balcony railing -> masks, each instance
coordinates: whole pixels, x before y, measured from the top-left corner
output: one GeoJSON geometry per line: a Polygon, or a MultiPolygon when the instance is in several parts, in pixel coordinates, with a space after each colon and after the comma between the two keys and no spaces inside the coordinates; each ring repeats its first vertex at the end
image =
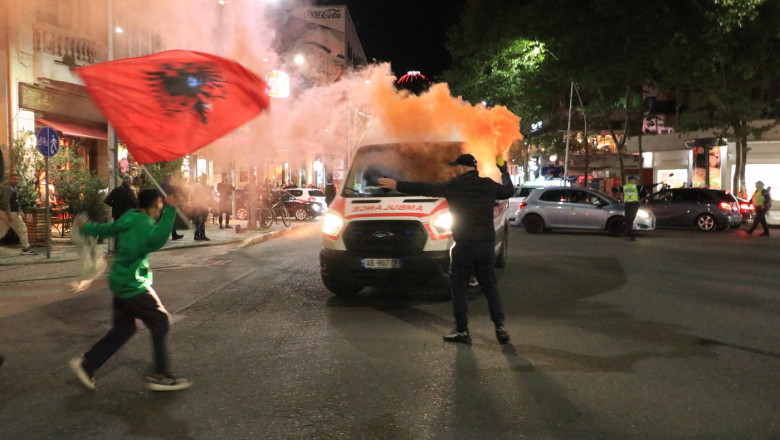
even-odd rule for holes
{"type": "Polygon", "coordinates": [[[33,29],[33,42],[35,51],[45,53],[65,59],[69,59],[78,65],[92,64],[106,60],[107,52],[105,45],[99,44],[88,38],[70,33],[66,30],[45,24],[36,24],[33,29]]]}

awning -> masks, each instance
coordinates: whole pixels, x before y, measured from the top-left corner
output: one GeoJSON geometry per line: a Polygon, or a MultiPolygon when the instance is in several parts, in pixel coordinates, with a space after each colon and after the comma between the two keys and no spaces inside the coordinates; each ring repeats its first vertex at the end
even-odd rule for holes
{"type": "Polygon", "coordinates": [[[97,128],[84,126],[71,123],[59,122],[55,122],[44,119],[36,119],[36,123],[43,125],[49,126],[65,135],[86,138],[103,140],[107,140],[107,132],[97,128]]]}

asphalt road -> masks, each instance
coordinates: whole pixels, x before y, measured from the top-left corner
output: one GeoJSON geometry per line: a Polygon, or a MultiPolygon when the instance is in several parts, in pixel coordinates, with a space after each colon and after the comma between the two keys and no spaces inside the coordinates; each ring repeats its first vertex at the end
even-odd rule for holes
{"type": "Polygon", "coordinates": [[[642,235],[633,243],[596,233],[556,233],[533,235],[512,227],[508,267],[499,273],[512,343],[502,347],[495,341],[484,300],[476,294],[470,304],[472,346],[444,344],[440,336],[451,328],[451,303],[436,291],[369,290],[356,300],[333,297],[321,285],[318,273],[319,236],[315,229],[211,258],[207,263],[170,267],[155,272],[155,287],[174,316],[171,344],[173,371],[196,382],[189,391],[155,394],[142,388],[151,355],[149,335],[143,330],[97,373],[97,392],[84,390],[67,368],[67,359],[87,349],[109,326],[109,298],[104,288],[0,319],[0,349],[7,357],[0,370],[0,438],[5,439],[726,439],[776,439],[780,437],[780,297],[777,286],[778,237],[748,237],[737,231],[707,234],[694,231],[664,230],[642,235]]]}

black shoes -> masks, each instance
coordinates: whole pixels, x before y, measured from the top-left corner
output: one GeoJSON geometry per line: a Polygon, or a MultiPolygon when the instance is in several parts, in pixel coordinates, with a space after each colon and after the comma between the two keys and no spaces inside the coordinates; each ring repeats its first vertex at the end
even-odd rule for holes
{"type": "Polygon", "coordinates": [[[221,223],[219,226],[219,229],[224,229],[224,227],[221,223]]]}
{"type": "MultiPolygon", "coordinates": [[[[472,341],[468,330],[460,331],[453,329],[450,333],[443,336],[443,340],[446,342],[456,343],[471,344],[472,341]]],[[[502,345],[507,344],[510,340],[510,336],[505,326],[503,325],[497,325],[495,329],[496,337],[497,341],[502,345]]]]}
{"type": "Polygon", "coordinates": [[[497,325],[495,329],[496,337],[499,343],[503,345],[509,342],[510,341],[510,337],[508,332],[504,325],[497,325]]]}
{"type": "Polygon", "coordinates": [[[172,240],[178,240],[183,238],[185,236],[178,234],[174,234],[176,235],[172,235],[172,240]]]}
{"type": "Polygon", "coordinates": [[[771,235],[767,232],[765,232],[760,235],[762,236],[767,236],[771,235]]]}
{"type": "Polygon", "coordinates": [[[211,241],[209,237],[204,236],[202,237],[195,237],[194,240],[197,241],[211,241]]]}
{"type": "Polygon", "coordinates": [[[443,340],[446,342],[456,343],[471,344],[471,338],[468,330],[463,331],[459,331],[455,329],[450,332],[450,333],[443,336],[443,340]]]}

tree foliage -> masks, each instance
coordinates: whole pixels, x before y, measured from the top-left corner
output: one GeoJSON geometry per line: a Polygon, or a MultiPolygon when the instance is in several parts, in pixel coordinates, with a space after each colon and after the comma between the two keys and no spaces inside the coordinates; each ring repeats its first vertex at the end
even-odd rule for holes
{"type": "Polygon", "coordinates": [[[451,30],[448,48],[453,56],[453,67],[444,74],[453,91],[470,100],[482,99],[505,105],[524,119],[523,132],[531,135],[530,123],[542,120],[548,129],[547,137],[537,137],[535,144],[553,145],[568,113],[569,85],[574,80],[581,99],[575,99],[578,115],[586,114],[591,128],[610,131],[619,153],[624,151],[627,137],[638,135],[647,110],[640,97],[642,85],[649,81],[668,91],[689,97],[683,129],[734,126],[738,120],[741,126],[767,112],[765,106],[757,102],[749,83],[758,80],[777,80],[777,62],[770,57],[778,53],[776,23],[778,3],[767,0],[682,0],[674,2],[627,2],[620,0],[592,0],[587,2],[567,0],[469,0],[458,24],[451,30]]]}

